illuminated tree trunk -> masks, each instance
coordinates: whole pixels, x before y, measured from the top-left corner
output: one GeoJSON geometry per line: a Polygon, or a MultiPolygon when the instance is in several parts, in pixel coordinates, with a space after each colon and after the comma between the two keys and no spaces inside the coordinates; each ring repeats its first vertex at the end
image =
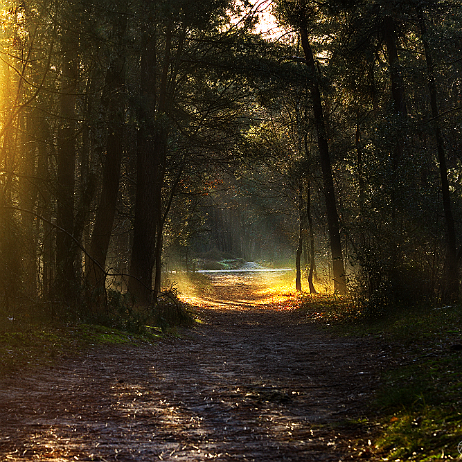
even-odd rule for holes
{"type": "Polygon", "coordinates": [[[315,246],[314,237],[313,222],[311,210],[311,181],[308,173],[307,191],[306,208],[307,219],[308,223],[308,234],[309,242],[307,243],[309,247],[309,268],[308,279],[309,289],[311,294],[316,294],[317,292],[314,286],[313,278],[316,270],[315,263],[315,246]]]}
{"type": "Polygon", "coordinates": [[[300,182],[298,203],[299,213],[299,232],[298,245],[296,251],[296,291],[302,291],[301,278],[301,255],[302,257],[304,239],[303,239],[305,232],[304,228],[304,224],[303,195],[303,178],[300,182]]]}
{"type": "Polygon", "coordinates": [[[317,77],[317,71],[311,46],[308,37],[307,26],[305,12],[302,12],[300,18],[300,33],[302,45],[305,56],[305,61],[310,73],[310,91],[313,107],[313,114],[317,133],[318,147],[322,169],[328,228],[332,258],[333,270],[334,291],[340,294],[346,294],[347,290],[346,283],[346,277],[342,253],[339,222],[336,201],[330,156],[320,90],[317,77]]]}

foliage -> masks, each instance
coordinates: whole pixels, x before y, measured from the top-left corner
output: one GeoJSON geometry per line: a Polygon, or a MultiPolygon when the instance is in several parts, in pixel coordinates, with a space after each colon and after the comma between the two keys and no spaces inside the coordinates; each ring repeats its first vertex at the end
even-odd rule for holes
{"type": "MultiPolygon", "coordinates": [[[[462,203],[461,114],[460,5],[456,2],[430,1],[408,2],[274,1],[274,15],[284,29],[284,37],[268,37],[252,32],[255,22],[249,2],[207,0],[198,6],[184,0],[147,2],[80,0],[66,2],[8,1],[1,10],[0,63],[0,315],[1,322],[91,322],[142,333],[146,325],[168,328],[191,318],[172,290],[163,291],[161,278],[193,270],[200,256],[215,250],[230,257],[217,259],[207,267],[228,268],[242,260],[286,261],[293,259],[296,247],[307,234],[309,215],[314,281],[323,272],[330,291],[334,262],[345,257],[350,297],[334,299],[324,296],[311,299],[310,316],[329,322],[358,318],[371,324],[393,324],[403,310],[407,315],[447,298],[449,278],[459,285],[460,243],[451,242],[460,236],[462,203]],[[322,133],[331,156],[333,191],[326,191],[322,172],[312,84],[317,84],[325,123],[322,133]],[[342,255],[333,258],[329,244],[326,192],[338,198],[342,255]],[[315,69],[309,69],[299,38],[302,19],[314,52],[315,69]],[[146,295],[142,308],[132,302],[134,281],[140,281],[146,295]],[[104,197],[111,203],[112,216],[107,216],[104,197]],[[105,245],[98,245],[102,226],[105,245]]],[[[296,254],[308,263],[307,243],[296,254]]],[[[458,298],[457,286],[450,298],[458,298]]]]}
{"type": "Polygon", "coordinates": [[[328,294],[316,294],[316,295],[301,293],[301,300],[300,309],[306,313],[306,317],[313,322],[327,326],[336,325],[343,323],[351,323],[356,322],[364,315],[351,297],[339,296],[328,294]]]}

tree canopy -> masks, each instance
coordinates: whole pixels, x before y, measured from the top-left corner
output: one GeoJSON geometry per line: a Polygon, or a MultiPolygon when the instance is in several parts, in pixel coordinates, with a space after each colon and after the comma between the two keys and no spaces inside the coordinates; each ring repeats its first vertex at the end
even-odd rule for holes
{"type": "Polygon", "coordinates": [[[57,303],[79,316],[84,309],[96,315],[108,314],[108,292],[131,296],[137,305],[156,306],[169,270],[193,270],[211,251],[234,258],[297,266],[297,288],[301,290],[305,274],[311,293],[321,286],[341,294],[354,293],[380,311],[390,304],[459,299],[460,292],[461,146],[462,111],[461,4],[449,1],[292,1],[253,2],[228,0],[131,2],[98,0],[75,0],[62,4],[45,0],[3,1],[0,37],[0,266],[3,276],[0,316],[7,316],[32,302],[43,301],[49,307],[57,303]],[[262,4],[276,27],[271,35],[257,26],[262,4]]]}

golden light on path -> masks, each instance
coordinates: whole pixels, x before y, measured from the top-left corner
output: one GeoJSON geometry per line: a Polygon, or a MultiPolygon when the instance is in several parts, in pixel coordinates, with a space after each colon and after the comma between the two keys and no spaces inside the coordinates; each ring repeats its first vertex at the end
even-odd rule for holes
{"type": "Polygon", "coordinates": [[[194,306],[215,309],[259,309],[292,310],[299,306],[300,300],[295,289],[292,271],[278,272],[267,272],[218,273],[204,275],[206,289],[199,293],[191,286],[185,290],[180,288],[180,298],[185,302],[194,306]]]}

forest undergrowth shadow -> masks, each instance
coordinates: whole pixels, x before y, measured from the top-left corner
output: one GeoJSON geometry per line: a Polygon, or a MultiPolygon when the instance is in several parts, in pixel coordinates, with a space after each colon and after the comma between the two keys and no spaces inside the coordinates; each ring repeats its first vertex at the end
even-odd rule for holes
{"type": "Polygon", "coordinates": [[[417,303],[407,305],[401,301],[393,305],[388,301],[375,307],[361,299],[355,293],[347,297],[311,295],[306,294],[302,298],[301,309],[309,321],[336,335],[374,339],[382,350],[381,357],[385,365],[382,375],[381,384],[375,395],[368,420],[370,426],[378,429],[375,442],[376,454],[383,460],[417,460],[421,461],[455,459],[460,457],[457,447],[462,439],[462,415],[460,411],[462,403],[462,306],[457,303],[446,306],[440,302],[429,303],[424,299],[417,303]]]}
{"type": "Polygon", "coordinates": [[[196,320],[190,306],[180,300],[175,289],[171,287],[159,293],[156,303],[146,306],[137,305],[130,295],[114,290],[108,290],[101,296],[89,301],[84,295],[84,291],[74,300],[36,300],[25,298],[8,299],[8,304],[0,303],[0,373],[8,375],[54,362],[71,351],[77,354],[92,345],[107,344],[156,342],[162,337],[175,334],[177,327],[192,326],[196,320]],[[101,304],[96,305],[94,299],[101,304]]]}

